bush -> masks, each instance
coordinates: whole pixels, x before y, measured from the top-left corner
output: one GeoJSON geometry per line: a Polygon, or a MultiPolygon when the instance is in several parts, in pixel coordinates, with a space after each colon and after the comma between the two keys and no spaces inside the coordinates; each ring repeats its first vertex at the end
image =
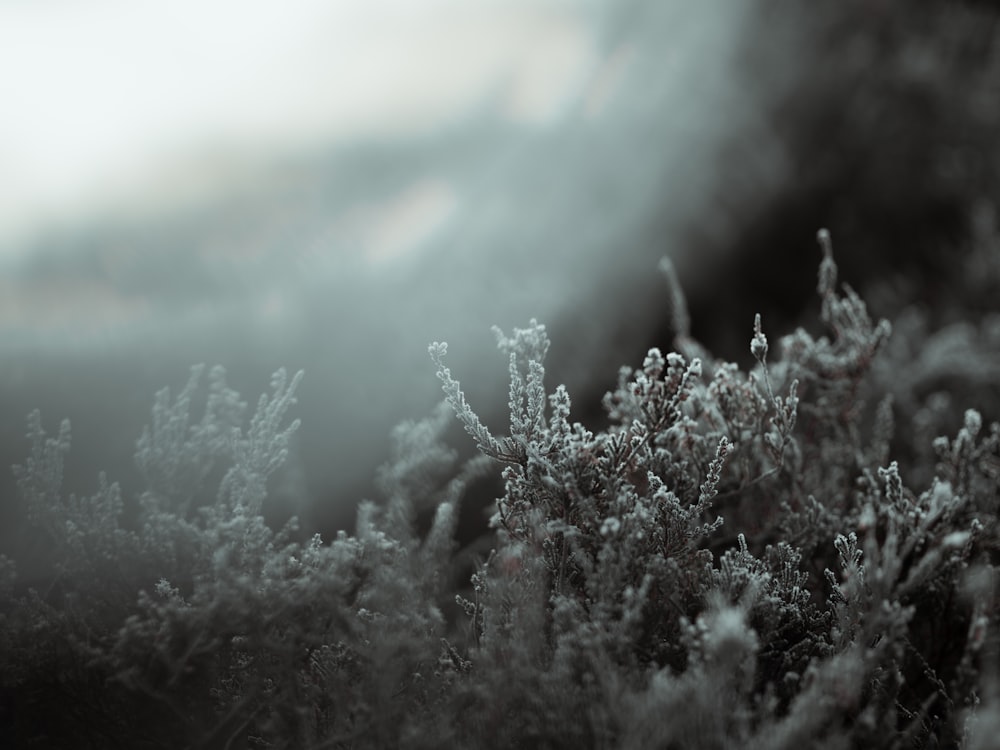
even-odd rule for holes
{"type": "MultiPolygon", "coordinates": [[[[751,333],[752,372],[715,359],[691,338],[680,292],[673,281],[675,352],[651,349],[639,368],[624,368],[604,403],[610,426],[595,432],[570,419],[571,400],[564,386],[548,392],[543,381],[548,339],[542,324],[496,335],[510,371],[510,426],[502,436],[480,422],[445,363],[446,344],[429,347],[448,403],[425,421],[402,424],[393,434],[392,459],[378,475],[384,503],[360,503],[355,534],[300,540],[295,520],[276,533],[262,519],[268,477],[283,463],[296,422],[283,426],[301,376],[277,372],[245,430],[245,405],[213,368],[201,419],[191,420],[203,368],[196,368],[176,400],[162,390],[135,453],[146,487],[131,505],[103,476],[93,497],[62,496],[62,461],[71,444],[69,424],[47,438],[37,411],[28,419],[29,458],[15,469],[26,519],[44,539],[49,558],[43,587],[20,582],[14,562],[0,555],[0,718],[15,746],[164,747],[624,747],[628,748],[987,747],[1000,719],[997,582],[1000,427],[970,408],[952,437],[936,436],[934,361],[916,358],[905,337],[897,342],[848,286],[840,290],[828,235],[821,233],[821,337],[799,330],[781,340],[776,358],[759,315],[751,333]],[[505,485],[491,522],[488,556],[478,562],[469,588],[457,577],[456,522],[468,484],[499,467],[505,485]],[[451,408],[484,455],[461,465],[442,439],[451,408]]],[[[969,351],[984,351],[985,330],[965,336],[969,351]]]]}

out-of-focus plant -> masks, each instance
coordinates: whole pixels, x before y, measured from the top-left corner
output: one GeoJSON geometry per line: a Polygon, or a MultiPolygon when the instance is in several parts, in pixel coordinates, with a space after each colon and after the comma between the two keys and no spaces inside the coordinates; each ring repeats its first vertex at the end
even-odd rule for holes
{"type": "MultiPolygon", "coordinates": [[[[603,402],[609,425],[596,431],[572,420],[568,389],[546,390],[544,361],[550,342],[540,323],[495,336],[508,361],[510,422],[502,433],[482,423],[446,364],[447,346],[430,346],[447,402],[427,420],[404,423],[393,434],[390,460],[377,475],[383,503],[360,503],[355,533],[301,540],[294,519],[277,532],[264,521],[268,479],[285,460],[296,421],[284,424],[301,378],[278,371],[245,428],[244,405],[218,368],[211,371],[202,417],[192,417],[203,369],[197,367],[176,399],[161,391],[135,453],[146,487],[132,499],[101,475],[95,495],[64,497],[61,485],[70,425],[48,438],[36,411],[28,418],[29,457],[15,468],[26,521],[44,538],[49,560],[42,583],[19,581],[15,561],[0,555],[0,722],[15,746],[345,748],[350,747],[752,747],[989,747],[999,715],[1000,602],[997,595],[1000,428],[984,405],[969,409],[952,432],[928,435],[931,400],[918,372],[932,368],[905,339],[917,328],[873,320],[858,293],[838,285],[830,238],[823,232],[819,282],[821,335],[799,329],[773,346],[759,315],[750,330],[751,371],[716,359],[691,337],[682,295],[667,263],[677,336],[672,353],[651,348],[638,368],[625,367],[603,402]],[[470,482],[496,471],[504,483],[486,541],[493,551],[478,560],[468,588],[459,577],[455,533],[462,499],[470,482]],[[452,410],[484,455],[462,464],[442,439],[452,410]]],[[[981,353],[981,340],[971,335],[964,345],[981,353]]]]}

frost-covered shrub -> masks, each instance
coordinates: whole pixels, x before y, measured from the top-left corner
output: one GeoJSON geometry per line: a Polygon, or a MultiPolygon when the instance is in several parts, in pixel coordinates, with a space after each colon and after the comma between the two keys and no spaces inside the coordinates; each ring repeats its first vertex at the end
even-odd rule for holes
{"type": "MultiPolygon", "coordinates": [[[[596,431],[572,420],[570,394],[544,385],[547,331],[535,321],[496,340],[508,360],[510,424],[502,433],[481,422],[447,366],[445,344],[430,346],[447,402],[426,420],[399,425],[378,482],[383,502],[359,504],[356,530],[329,540],[301,535],[294,519],[277,532],[263,520],[268,478],[282,465],[297,421],[285,424],[300,379],[278,371],[246,427],[244,401],[211,369],[202,416],[192,416],[204,370],[198,367],[176,398],[162,390],[135,454],[146,487],[132,497],[102,476],[94,496],[63,496],[61,468],[71,440],[67,422],[49,438],[36,411],[28,418],[29,457],[15,468],[25,518],[48,552],[42,580],[19,580],[15,560],[0,555],[0,721],[15,746],[344,748],[423,747],[582,747],[605,748],[990,747],[1000,715],[997,585],[1000,427],[984,408],[966,408],[959,426],[939,434],[921,372],[934,364],[915,356],[910,322],[892,335],[849,287],[839,288],[829,237],[822,233],[820,336],[801,329],[773,343],[759,315],[750,330],[751,371],[715,359],[691,337],[682,297],[671,272],[676,352],[651,349],[637,368],[625,367],[603,402],[609,425],[596,431]],[[466,583],[455,537],[460,506],[469,483],[497,472],[504,483],[485,539],[488,550],[466,583]],[[442,439],[452,410],[483,454],[463,464],[442,439]]],[[[979,339],[971,335],[962,346],[980,352],[979,339]]]]}
{"type": "Polygon", "coordinates": [[[388,713],[421,715],[417,707],[434,704],[460,658],[445,639],[440,603],[450,557],[457,495],[483,462],[473,462],[445,485],[428,538],[417,541],[407,524],[412,492],[424,492],[428,474],[447,474],[454,459],[444,447],[434,449],[445,415],[397,429],[395,462],[381,477],[390,504],[383,512],[368,502],[360,507],[356,534],[324,543],[317,535],[305,543],[295,541],[295,520],[280,532],[271,531],[260,514],[268,475],[281,466],[296,423],[281,425],[300,378],[275,373],[272,396],[262,396],[247,431],[241,429],[243,404],[213,369],[203,418],[193,423],[190,410],[202,369],[195,368],[187,385],[172,403],[167,390],[157,394],[152,424],[137,442],[136,460],[148,483],[137,499],[138,517],[131,529],[121,527],[121,492],[102,477],[100,493],[87,500],[61,497],[62,458],[69,448],[69,425],[64,423],[57,438],[46,438],[37,411],[29,417],[30,458],[16,469],[29,520],[52,544],[52,578],[47,590],[15,592],[12,563],[3,557],[5,597],[0,630],[3,640],[3,720],[15,740],[59,746],[70,741],[103,747],[206,746],[306,747],[340,737],[345,744],[359,737],[375,746],[393,746],[413,730],[409,721],[383,722],[388,713]],[[204,484],[218,460],[229,462],[213,495],[204,484]]]}
{"type": "MultiPolygon", "coordinates": [[[[974,707],[995,689],[997,607],[995,597],[998,425],[985,429],[979,412],[970,410],[957,437],[936,439],[937,475],[923,491],[910,490],[889,455],[895,427],[891,397],[876,398],[872,369],[892,330],[886,321],[874,322],[854,290],[838,291],[829,236],[821,232],[820,294],[826,335],[817,338],[801,329],[781,340],[781,356],[774,362],[758,315],[749,347],[758,364],[750,374],[713,359],[691,340],[679,313],[678,349],[699,354],[699,359],[652,349],[639,369],[625,368],[605,404],[612,426],[596,434],[569,419],[569,398],[561,387],[547,395],[543,383],[546,330],[536,323],[497,340],[510,357],[510,434],[499,438],[478,420],[444,362],[445,345],[431,347],[448,400],[482,452],[503,463],[506,486],[493,520],[498,548],[475,578],[475,601],[462,600],[474,628],[473,669],[502,673],[521,742],[649,747],[792,746],[824,737],[833,746],[921,746],[933,741],[973,743],[974,707]]],[[[495,707],[497,690],[482,699],[495,707]]]]}

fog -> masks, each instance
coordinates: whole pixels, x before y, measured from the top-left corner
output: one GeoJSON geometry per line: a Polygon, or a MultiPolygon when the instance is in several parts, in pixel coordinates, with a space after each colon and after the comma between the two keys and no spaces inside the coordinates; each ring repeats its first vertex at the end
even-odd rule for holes
{"type": "MultiPolygon", "coordinates": [[[[441,395],[426,349],[431,340],[449,341],[450,365],[489,424],[505,425],[506,367],[489,328],[523,326],[534,316],[551,328],[550,387],[565,381],[586,415],[619,367],[662,339],[668,301],[656,261],[670,255],[698,305],[733,267],[742,235],[799,175],[797,153],[771,119],[775,106],[809,86],[812,36],[767,3],[519,0],[292,0],[282,3],[176,0],[170,4],[50,1],[0,4],[0,454],[7,465],[24,459],[24,415],[37,406],[50,433],[68,416],[75,436],[66,474],[66,491],[94,492],[99,469],[122,481],[127,497],[140,490],[130,459],[157,389],[182,387],[193,363],[223,364],[243,397],[253,404],[277,367],[306,370],[295,412],[303,421],[288,468],[274,482],[271,514],[298,513],[308,528],[349,526],[355,502],[367,494],[395,423],[428,415],[441,395]]],[[[808,240],[820,215],[802,214],[791,263],[814,269],[818,256],[808,240]]],[[[733,327],[745,339],[753,310],[740,309],[733,327]]],[[[15,497],[10,475],[0,475],[2,493],[15,497]]]]}
{"type": "Polygon", "coordinates": [[[24,416],[37,405],[50,431],[65,416],[73,422],[74,444],[67,467],[67,491],[92,492],[100,469],[136,492],[129,456],[158,387],[180,388],[194,362],[221,363],[251,403],[278,366],[306,370],[298,411],[304,422],[291,464],[274,493],[312,522],[349,522],[350,510],[385,454],[389,429],[399,420],[424,416],[441,396],[425,349],[431,340],[450,341],[454,368],[485,413],[503,417],[505,362],[494,351],[490,325],[510,328],[536,317],[554,327],[553,376],[578,386],[613,375],[620,346],[639,342],[663,288],[653,272],[658,255],[673,251],[670,235],[644,235],[670,181],[677,193],[668,219],[679,226],[695,214],[713,179],[712,152],[739,112],[726,69],[741,15],[720,5],[692,16],[678,3],[628,5],[626,14],[597,3],[402,1],[257,3],[183,2],[157,6],[106,1],[81,4],[54,2],[0,5],[0,83],[6,104],[0,132],[0,218],[3,453],[8,464],[24,456],[24,416]],[[656,21],[656,38],[640,22],[656,21]],[[709,117],[730,111],[726,125],[709,117]],[[667,114],[671,98],[685,105],[667,114]]]}
{"type": "Polygon", "coordinates": [[[101,0],[84,4],[49,0],[35,3],[6,3],[0,6],[0,79],[5,109],[0,128],[0,159],[4,174],[1,215],[3,234],[30,233],[42,222],[84,220],[96,214],[115,220],[141,209],[157,212],[203,201],[209,194],[226,194],[277,158],[307,154],[358,138],[401,137],[432,131],[496,91],[492,105],[505,120],[544,124],[583,84],[596,60],[592,30],[578,12],[561,3],[436,0],[374,0],[370,2],[298,0],[280,4],[226,0],[137,3],[101,0]]]}

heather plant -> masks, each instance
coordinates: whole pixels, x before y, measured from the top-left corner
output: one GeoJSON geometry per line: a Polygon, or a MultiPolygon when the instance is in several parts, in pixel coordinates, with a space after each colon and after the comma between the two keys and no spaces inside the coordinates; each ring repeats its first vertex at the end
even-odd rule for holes
{"type": "MultiPolygon", "coordinates": [[[[245,403],[214,367],[202,402],[200,366],[175,398],[161,390],[135,450],[144,488],[132,497],[101,474],[93,496],[63,495],[63,462],[70,447],[69,424],[49,438],[37,411],[28,418],[29,456],[15,468],[26,522],[43,539],[48,561],[41,574],[22,582],[14,559],[0,555],[0,717],[15,746],[342,748],[373,747],[828,748],[989,747],[1000,720],[997,580],[1000,428],[971,403],[954,430],[933,435],[936,392],[925,392],[918,367],[893,380],[890,359],[914,354],[912,321],[892,333],[851,288],[839,285],[829,235],[820,233],[820,335],[799,329],[773,346],[760,315],[750,329],[751,370],[716,359],[692,338],[682,293],[669,264],[663,264],[673,302],[674,352],[651,348],[638,367],[624,367],[603,402],[608,426],[595,431],[572,419],[569,391],[545,384],[546,328],[538,322],[495,336],[509,371],[509,423],[501,433],[482,422],[446,364],[446,344],[430,345],[446,402],[425,420],[403,423],[393,432],[390,458],[376,476],[381,502],[360,502],[353,534],[303,537],[294,518],[277,531],[264,520],[268,480],[285,462],[298,421],[286,422],[302,376],[277,372],[247,423],[245,403]],[[462,501],[474,481],[498,474],[503,486],[468,584],[456,533],[462,501]],[[443,437],[453,412],[482,454],[462,463],[443,437]]],[[[979,352],[981,341],[971,334],[962,344],[979,352]]]]}
{"type": "Polygon", "coordinates": [[[5,640],[4,711],[14,737],[54,744],[81,739],[98,747],[207,746],[305,747],[360,737],[377,746],[395,745],[409,725],[381,722],[394,705],[436,700],[434,672],[400,698],[400,685],[416,679],[416,666],[459,657],[443,638],[439,591],[451,578],[436,575],[449,561],[455,518],[449,507],[476,469],[476,461],[446,484],[428,537],[418,545],[405,521],[412,513],[409,493],[453,461],[450,451],[429,447],[443,426],[441,417],[397,429],[395,463],[381,476],[390,500],[384,512],[368,502],[360,507],[356,535],[342,534],[327,545],[316,535],[306,543],[295,541],[296,521],[274,533],[260,515],[267,476],[281,465],[296,424],[281,426],[302,373],[289,381],[282,370],[274,375],[272,396],[263,395],[245,433],[239,426],[243,404],[214,368],[202,420],[192,422],[190,410],[202,368],[197,368],[173,404],[167,391],[157,393],[152,424],[137,442],[136,460],[147,480],[134,530],[119,527],[120,491],[101,477],[101,493],[86,502],[60,496],[62,460],[69,447],[69,426],[64,423],[57,438],[45,438],[37,411],[29,419],[32,456],[16,470],[30,518],[52,532],[53,582],[42,594],[33,589],[9,601],[1,629],[5,640]],[[207,479],[217,459],[229,460],[213,500],[197,479],[207,479]],[[76,708],[70,715],[52,709],[67,700],[76,708]]]}
{"type": "MultiPolygon", "coordinates": [[[[885,397],[869,410],[870,372],[892,329],[886,321],[874,322],[852,288],[838,292],[829,235],[821,233],[822,258],[818,288],[827,335],[816,338],[801,329],[782,341],[780,361],[768,365],[769,345],[758,315],[750,346],[758,367],[744,376],[734,365],[650,350],[640,370],[622,369],[617,388],[604,399],[612,426],[597,435],[569,419],[569,399],[562,388],[545,397],[542,360],[549,344],[540,324],[497,339],[510,358],[510,435],[496,438],[478,419],[443,361],[444,344],[430,347],[448,400],[482,452],[504,464],[505,493],[492,520],[501,546],[476,578],[477,600],[462,602],[478,637],[472,662],[526,681],[510,713],[535,715],[518,740],[553,745],[572,737],[591,745],[680,746],[788,746],[826,735],[832,745],[899,746],[932,741],[973,742],[968,711],[992,685],[978,681],[987,629],[996,628],[994,587],[996,500],[997,425],[977,444],[983,418],[971,409],[957,438],[934,441],[942,460],[931,486],[919,494],[904,487],[898,463],[887,461],[894,430],[892,401],[885,397]],[[524,663],[510,663],[509,646],[527,618],[547,643],[524,663]],[[970,579],[990,589],[985,605],[966,594],[970,579]],[[639,705],[655,716],[634,717],[639,705]]],[[[676,312],[679,349],[707,354],[689,339],[683,312],[676,312]]]]}

